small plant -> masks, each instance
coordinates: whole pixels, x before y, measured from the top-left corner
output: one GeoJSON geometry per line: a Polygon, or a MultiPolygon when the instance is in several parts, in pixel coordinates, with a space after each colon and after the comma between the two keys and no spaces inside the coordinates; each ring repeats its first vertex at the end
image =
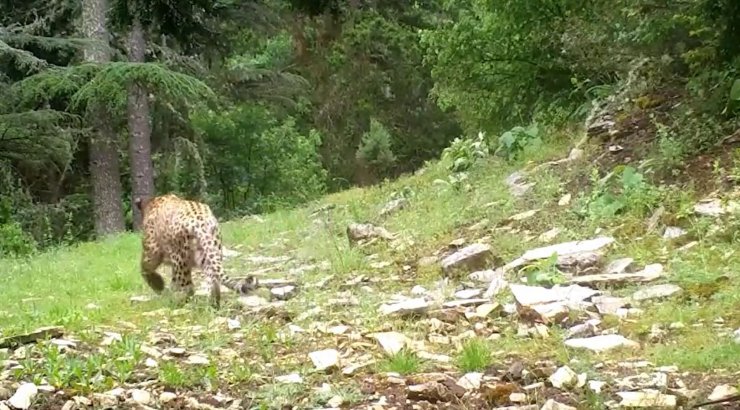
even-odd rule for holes
{"type": "Polygon", "coordinates": [[[423,364],[422,360],[418,356],[408,349],[402,349],[397,353],[388,357],[385,361],[381,363],[380,367],[383,371],[399,373],[399,374],[404,375],[411,374],[419,371],[423,364]]]}
{"type": "Polygon", "coordinates": [[[492,362],[492,354],[490,344],[485,340],[478,338],[473,338],[468,340],[464,343],[457,359],[457,364],[461,371],[467,372],[482,371],[486,369],[492,362]]]}
{"type": "Polygon", "coordinates": [[[508,160],[513,160],[517,158],[526,147],[540,145],[541,141],[539,130],[538,124],[534,123],[526,127],[519,126],[515,127],[499,136],[499,142],[498,147],[495,152],[496,155],[502,156],[508,160]]]}
{"type": "Polygon", "coordinates": [[[687,152],[687,146],[675,136],[668,127],[662,124],[657,124],[658,146],[658,158],[657,158],[660,168],[668,171],[674,172],[683,165],[683,162],[687,152]]]}
{"type": "Polygon", "coordinates": [[[452,172],[456,173],[465,171],[472,167],[477,160],[490,156],[490,148],[484,133],[480,131],[475,139],[463,138],[457,138],[452,141],[451,145],[444,150],[441,158],[449,162],[448,169],[452,172]]]}
{"type": "Polygon", "coordinates": [[[577,211],[581,215],[596,220],[613,217],[618,214],[627,213],[634,213],[641,218],[654,208],[661,200],[663,196],[662,190],[648,183],[643,174],[637,171],[634,167],[620,165],[600,180],[597,169],[592,170],[591,179],[594,187],[591,193],[581,201],[581,205],[577,211]]]}
{"type": "Polygon", "coordinates": [[[553,286],[558,284],[566,283],[561,271],[557,267],[557,263],[558,257],[557,253],[554,253],[548,258],[537,262],[523,268],[522,271],[526,272],[527,284],[530,285],[538,285],[553,286]]]}

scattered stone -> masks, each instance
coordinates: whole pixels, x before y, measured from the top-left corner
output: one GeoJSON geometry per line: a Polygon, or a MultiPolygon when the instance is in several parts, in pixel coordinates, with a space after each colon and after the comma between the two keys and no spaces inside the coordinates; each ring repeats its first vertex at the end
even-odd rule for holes
{"type": "Polygon", "coordinates": [[[444,272],[448,274],[457,269],[466,269],[471,271],[483,269],[492,257],[492,250],[491,245],[479,243],[474,243],[446,257],[441,261],[441,265],[444,272]]]}
{"type": "Polygon", "coordinates": [[[527,395],[524,393],[518,392],[514,392],[509,395],[509,401],[513,402],[514,403],[523,403],[527,401],[528,401],[527,395]]]}
{"type": "Polygon", "coordinates": [[[483,291],[480,289],[466,289],[455,292],[454,296],[459,299],[469,299],[474,298],[480,295],[483,291]]]}
{"type": "Polygon", "coordinates": [[[477,298],[475,299],[466,299],[450,301],[444,303],[441,307],[448,308],[453,308],[463,306],[470,306],[479,305],[490,302],[490,299],[477,298]]]}
{"type": "Polygon", "coordinates": [[[736,387],[726,384],[722,384],[724,385],[719,385],[715,387],[710,395],[708,396],[707,401],[711,401],[720,400],[738,394],[738,390],[736,387]]]}
{"type": "Polygon", "coordinates": [[[723,205],[721,200],[717,198],[705,198],[694,205],[694,212],[699,215],[713,217],[718,217],[727,213],[733,213],[740,209],[740,204],[734,201],[728,201],[726,205],[723,205]]]}
{"type": "Polygon", "coordinates": [[[456,401],[465,394],[465,389],[459,386],[453,381],[445,381],[440,382],[434,381],[408,386],[407,398],[411,400],[422,401],[427,401],[431,403],[456,401]]]}
{"type": "Polygon", "coordinates": [[[615,314],[619,309],[624,307],[629,304],[629,299],[612,296],[597,296],[590,299],[595,306],[600,314],[615,314]]]}
{"type": "Polygon", "coordinates": [[[245,296],[240,296],[237,301],[243,306],[250,308],[265,306],[269,304],[269,301],[259,296],[255,295],[249,295],[245,296]]]}
{"type": "MultiPolygon", "coordinates": [[[[118,398],[109,394],[101,393],[94,393],[92,395],[94,403],[101,407],[106,408],[115,408],[118,404],[118,398]]],[[[85,406],[90,406],[86,404],[85,406]]]]}
{"type": "Polygon", "coordinates": [[[325,370],[339,365],[339,352],[334,349],[326,349],[324,350],[316,351],[309,353],[309,357],[317,370],[325,370]]]}
{"type": "Polygon", "coordinates": [[[529,218],[535,215],[541,209],[532,209],[534,210],[523,211],[525,212],[518,213],[507,218],[507,221],[511,222],[524,220],[529,218]]]}
{"type": "Polygon", "coordinates": [[[652,264],[646,266],[642,271],[633,273],[596,274],[592,275],[577,276],[570,279],[570,283],[594,285],[613,285],[627,283],[639,283],[653,281],[658,279],[663,276],[663,266],[660,264],[652,264]]]}
{"type": "Polygon", "coordinates": [[[572,196],[570,193],[567,193],[561,197],[558,202],[558,205],[561,206],[566,206],[570,203],[572,196]]]}
{"type": "Polygon", "coordinates": [[[627,257],[628,258],[623,258],[617,259],[609,263],[604,269],[604,273],[609,274],[620,274],[626,272],[629,267],[631,266],[635,259],[627,257]]]}
{"type": "Polygon", "coordinates": [[[227,322],[227,328],[231,331],[240,329],[241,327],[240,321],[236,319],[228,319],[227,322]]]}
{"type": "Polygon", "coordinates": [[[620,347],[634,348],[639,347],[639,343],[630,340],[618,334],[612,334],[610,335],[600,335],[587,338],[568,339],[564,341],[565,345],[572,348],[581,348],[590,350],[596,352],[601,352],[620,347]]]}
{"type": "Polygon", "coordinates": [[[577,382],[578,378],[576,373],[571,369],[567,366],[562,366],[555,371],[548,379],[553,387],[560,389],[566,389],[575,386],[577,382]]]}
{"type": "Polygon", "coordinates": [[[138,296],[133,296],[128,299],[133,303],[144,303],[149,301],[152,299],[151,296],[143,295],[136,295],[138,296]]]}
{"type": "Polygon", "coordinates": [[[597,319],[590,319],[584,323],[572,327],[567,330],[566,335],[567,338],[582,337],[589,337],[595,335],[598,325],[601,324],[601,320],[597,319]]]}
{"type": "Polygon", "coordinates": [[[559,228],[553,228],[539,235],[538,240],[541,242],[546,242],[544,243],[550,242],[558,236],[563,231],[559,228]]]}
{"type": "Polygon", "coordinates": [[[378,238],[386,240],[391,240],[396,237],[384,228],[376,226],[372,224],[367,224],[351,223],[347,228],[346,232],[351,246],[358,242],[378,238]]]}
{"type": "Polygon", "coordinates": [[[516,171],[507,177],[505,181],[506,184],[509,188],[512,196],[516,197],[520,197],[530,190],[530,188],[534,186],[534,183],[525,183],[522,181],[526,178],[526,174],[522,171],[516,171]]]}
{"type": "Polygon", "coordinates": [[[677,404],[676,396],[663,394],[656,390],[647,389],[642,391],[626,392],[619,392],[615,393],[622,399],[619,404],[621,407],[648,408],[675,408],[677,404]]]}
{"type": "Polygon", "coordinates": [[[683,229],[679,227],[670,226],[665,228],[665,230],[663,234],[663,239],[675,239],[680,237],[686,234],[687,232],[683,229]]]}
{"type": "Polygon", "coordinates": [[[151,402],[151,397],[150,393],[144,390],[137,389],[130,390],[131,399],[135,402],[139,404],[146,405],[151,402]]]}
{"type": "Polygon", "coordinates": [[[279,300],[287,300],[295,296],[296,291],[297,287],[290,285],[286,286],[278,287],[270,289],[272,296],[279,300]]]}
{"type": "Polygon", "coordinates": [[[467,390],[472,390],[480,388],[481,382],[483,377],[483,373],[471,372],[464,375],[457,381],[457,385],[458,385],[467,390]]]}
{"type": "Polygon", "coordinates": [[[161,404],[165,404],[171,402],[176,399],[177,399],[177,395],[174,393],[165,391],[160,394],[158,400],[161,404]]]}
{"type": "Polygon", "coordinates": [[[281,376],[277,376],[275,379],[277,382],[289,384],[294,383],[298,384],[303,382],[302,378],[299,374],[295,373],[291,373],[291,374],[281,376]]]}
{"type": "Polygon", "coordinates": [[[597,252],[582,252],[580,253],[559,256],[556,263],[557,268],[562,271],[572,273],[574,274],[589,270],[595,269],[603,263],[604,255],[597,252]]]}
{"type": "Polygon", "coordinates": [[[409,203],[408,199],[404,198],[399,198],[393,200],[389,202],[382,208],[380,212],[380,216],[386,216],[396,212],[403,209],[407,207],[409,203]]]}
{"type": "Polygon", "coordinates": [[[60,338],[64,333],[63,328],[58,326],[51,326],[39,328],[29,333],[7,337],[0,339],[0,348],[14,348],[23,345],[38,342],[36,341],[47,339],[60,338]]]}
{"type": "Polygon", "coordinates": [[[655,299],[668,297],[677,293],[681,292],[682,288],[677,285],[673,284],[659,284],[642,289],[638,290],[632,295],[632,299],[636,301],[642,301],[650,299],[655,299]]]}
{"type": "Polygon", "coordinates": [[[600,394],[603,388],[606,384],[606,382],[594,380],[590,380],[589,382],[588,380],[588,388],[595,393],[600,394]]]}
{"type": "Polygon", "coordinates": [[[558,285],[551,288],[513,284],[512,283],[509,287],[517,303],[523,306],[530,306],[554,302],[564,302],[570,304],[576,304],[600,293],[599,291],[589,288],[577,285],[562,286],[558,285]]]}
{"type": "Polygon", "coordinates": [[[194,354],[189,356],[186,361],[188,364],[197,365],[207,365],[210,363],[208,359],[205,356],[199,355],[194,354]]]}
{"type": "Polygon", "coordinates": [[[385,315],[398,314],[398,315],[417,314],[427,311],[429,307],[429,303],[423,298],[415,298],[413,299],[407,299],[397,303],[389,304],[384,304],[380,306],[380,312],[385,315]]]}
{"type": "Polygon", "coordinates": [[[395,355],[400,351],[409,343],[409,339],[404,335],[400,333],[396,332],[381,332],[368,335],[375,339],[381,346],[388,355],[395,355]]]}
{"type": "Polygon", "coordinates": [[[25,410],[30,408],[34,398],[38,393],[38,389],[36,385],[32,383],[22,383],[13,395],[7,402],[12,407],[21,410],[25,410]]]}
{"type": "Polygon", "coordinates": [[[541,408],[540,410],[577,410],[577,408],[567,405],[558,402],[553,399],[548,399],[545,403],[541,408]]]}

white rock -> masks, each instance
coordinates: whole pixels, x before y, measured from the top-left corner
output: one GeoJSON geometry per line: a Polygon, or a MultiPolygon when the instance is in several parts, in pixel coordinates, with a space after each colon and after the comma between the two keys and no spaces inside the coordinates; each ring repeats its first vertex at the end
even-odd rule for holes
{"type": "Polygon", "coordinates": [[[733,213],[740,208],[740,204],[734,201],[728,201],[727,206],[723,205],[721,200],[717,198],[706,198],[694,205],[694,213],[704,216],[717,217],[729,212],[733,213]]]}
{"type": "Polygon", "coordinates": [[[303,381],[302,377],[298,374],[296,373],[292,373],[291,374],[280,376],[278,376],[274,379],[278,382],[283,383],[302,383],[303,381]]]}
{"type": "Polygon", "coordinates": [[[677,293],[681,292],[682,288],[677,285],[673,284],[659,284],[642,289],[638,290],[632,295],[632,299],[636,301],[641,301],[651,299],[656,299],[661,298],[668,297],[677,293]]]}
{"type": "Polygon", "coordinates": [[[613,284],[624,283],[647,282],[655,280],[663,276],[663,266],[660,264],[652,264],[646,266],[642,271],[633,273],[609,274],[601,274],[578,276],[574,277],[569,281],[573,283],[594,285],[601,284],[613,284]]]}
{"type": "Polygon", "coordinates": [[[382,208],[380,212],[380,216],[386,216],[397,211],[405,208],[410,202],[405,198],[399,198],[393,200],[389,202],[382,208]]]}
{"type": "Polygon", "coordinates": [[[666,227],[663,236],[664,239],[673,239],[678,238],[686,234],[687,232],[683,229],[679,227],[668,226],[670,227],[666,227]]]}
{"type": "Polygon", "coordinates": [[[571,241],[534,249],[525,252],[521,258],[525,261],[532,261],[549,258],[554,253],[560,256],[588,252],[594,252],[607,246],[614,242],[614,238],[608,237],[599,237],[594,239],[579,241],[571,241]]]}
{"type": "Polygon", "coordinates": [[[246,296],[240,296],[238,299],[239,303],[246,307],[257,307],[267,305],[269,302],[265,299],[259,296],[255,295],[248,295],[246,296]]]}
{"type": "Polygon", "coordinates": [[[151,402],[151,397],[150,393],[144,390],[138,389],[130,389],[131,399],[138,404],[146,405],[151,402]]]}
{"type": "Polygon", "coordinates": [[[327,405],[331,406],[331,408],[340,408],[340,407],[345,401],[343,397],[338,395],[335,395],[327,401],[327,405]]]}
{"type": "Polygon", "coordinates": [[[548,399],[545,403],[541,408],[540,410],[577,410],[577,408],[560,403],[552,399],[548,399]]]}
{"type": "Polygon", "coordinates": [[[471,372],[462,376],[456,383],[458,385],[463,388],[467,390],[472,390],[480,388],[481,382],[483,377],[483,373],[471,372]]]}
{"type": "Polygon", "coordinates": [[[509,395],[509,401],[513,402],[514,403],[523,403],[527,401],[528,399],[526,393],[514,392],[509,395]]]}
{"type": "Polygon", "coordinates": [[[595,393],[601,393],[602,389],[606,384],[606,382],[594,380],[589,380],[587,384],[588,384],[588,388],[595,393]]]}
{"type": "Polygon", "coordinates": [[[419,296],[426,294],[428,292],[427,289],[420,285],[415,285],[411,290],[410,292],[412,295],[419,296]]]}
{"type": "Polygon", "coordinates": [[[564,287],[557,285],[549,289],[544,287],[510,284],[509,287],[517,302],[524,306],[529,306],[554,302],[567,302],[573,304],[580,302],[600,293],[599,291],[589,288],[577,285],[572,285],[564,287]]]}
{"type": "Polygon", "coordinates": [[[227,322],[227,326],[229,330],[236,330],[241,328],[241,325],[239,320],[235,319],[228,319],[227,322]]]}
{"type": "Polygon", "coordinates": [[[572,348],[581,348],[590,350],[596,352],[600,352],[620,347],[634,348],[639,347],[639,343],[630,340],[621,335],[613,334],[611,335],[600,335],[587,338],[568,339],[564,341],[565,345],[572,348]]]}
{"type": "Polygon", "coordinates": [[[610,262],[604,269],[604,273],[611,274],[615,274],[624,273],[633,263],[635,259],[627,257],[628,258],[621,258],[610,262]]]}
{"type": "Polygon", "coordinates": [[[419,298],[408,299],[392,304],[384,304],[380,306],[380,312],[385,315],[397,314],[402,315],[420,313],[425,312],[429,308],[429,304],[423,297],[419,298]]]}
{"type": "Polygon", "coordinates": [[[642,390],[644,391],[624,392],[617,392],[616,394],[622,399],[619,404],[621,407],[646,408],[656,409],[657,408],[675,408],[677,404],[676,396],[663,394],[656,390],[642,390]]]}
{"type": "Polygon", "coordinates": [[[209,364],[209,360],[205,356],[199,355],[194,355],[191,355],[188,357],[186,362],[189,364],[198,365],[205,365],[209,364]]]}
{"type": "Polygon", "coordinates": [[[175,393],[169,392],[162,392],[159,397],[159,402],[163,404],[168,403],[176,399],[177,395],[175,393]]]}
{"type": "Polygon", "coordinates": [[[387,354],[391,355],[395,355],[400,351],[409,343],[409,339],[404,335],[400,333],[396,332],[380,332],[371,334],[369,336],[375,339],[381,346],[387,354]]]}
{"type": "Polygon", "coordinates": [[[617,310],[629,304],[629,300],[625,298],[616,297],[612,296],[598,296],[590,299],[597,309],[600,314],[616,314],[617,310]]]}
{"type": "Polygon", "coordinates": [[[559,199],[558,204],[560,206],[566,206],[570,203],[572,196],[570,193],[568,193],[564,195],[559,199]]]}
{"type": "Polygon", "coordinates": [[[148,357],[145,361],[145,366],[151,368],[155,368],[158,366],[158,362],[150,357],[148,357]]]}
{"type": "Polygon", "coordinates": [[[442,269],[447,273],[457,269],[464,269],[474,270],[484,268],[487,261],[492,255],[492,250],[491,245],[479,243],[474,243],[444,258],[441,262],[442,269]]]}
{"type": "Polygon", "coordinates": [[[18,388],[14,394],[7,401],[10,406],[20,410],[24,410],[29,409],[35,396],[38,394],[38,389],[36,385],[32,383],[22,383],[18,388]]]}
{"type": "Polygon", "coordinates": [[[525,212],[518,213],[507,218],[507,221],[519,221],[530,218],[531,217],[535,215],[541,209],[532,209],[534,210],[523,211],[525,212]]]}
{"type": "Polygon", "coordinates": [[[538,240],[542,242],[549,242],[556,238],[562,231],[560,228],[553,228],[539,235],[538,240]]]}
{"type": "Polygon", "coordinates": [[[469,299],[474,298],[478,296],[482,293],[482,289],[466,289],[455,292],[454,296],[459,299],[469,299]]]}
{"type": "Polygon", "coordinates": [[[726,384],[722,384],[724,385],[719,385],[715,387],[710,395],[708,396],[707,401],[713,401],[722,399],[738,394],[738,390],[736,387],[726,384]]]}
{"type": "Polygon", "coordinates": [[[286,286],[278,287],[270,289],[271,294],[278,300],[285,300],[289,299],[295,295],[296,291],[296,287],[291,285],[286,286]]]}
{"type": "Polygon", "coordinates": [[[329,368],[334,367],[339,365],[339,352],[334,349],[326,349],[322,350],[316,351],[309,353],[309,356],[314,365],[317,370],[324,370],[329,368]]]}
{"type": "Polygon", "coordinates": [[[560,389],[564,389],[575,386],[577,382],[577,374],[571,369],[567,366],[562,366],[555,371],[548,379],[553,386],[554,387],[560,389]]]}
{"type": "Polygon", "coordinates": [[[446,302],[441,305],[445,308],[452,308],[462,306],[473,306],[491,302],[490,299],[477,298],[475,299],[469,299],[455,300],[446,302]]]}

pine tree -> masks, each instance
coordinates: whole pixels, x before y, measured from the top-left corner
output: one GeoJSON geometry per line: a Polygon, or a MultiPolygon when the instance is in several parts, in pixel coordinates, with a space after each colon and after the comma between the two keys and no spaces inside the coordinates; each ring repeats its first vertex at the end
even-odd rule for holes
{"type": "MultiPolygon", "coordinates": [[[[125,227],[124,218],[121,200],[122,192],[117,140],[108,109],[101,102],[95,102],[89,108],[90,118],[98,134],[92,136],[89,142],[90,157],[89,162],[92,184],[95,222],[95,231],[98,236],[104,236],[123,231],[125,227]]],[[[86,37],[94,41],[86,47],[84,54],[84,60],[95,63],[108,63],[110,59],[109,42],[106,21],[107,0],[82,0],[82,19],[83,31],[86,37]]]]}

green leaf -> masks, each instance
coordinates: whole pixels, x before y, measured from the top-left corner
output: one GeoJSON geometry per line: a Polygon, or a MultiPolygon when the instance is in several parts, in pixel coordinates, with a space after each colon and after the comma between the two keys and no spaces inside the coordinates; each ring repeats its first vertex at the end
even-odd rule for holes
{"type": "Polygon", "coordinates": [[[730,98],[731,100],[740,101],[740,79],[736,79],[734,82],[730,92],[730,98]]]}

